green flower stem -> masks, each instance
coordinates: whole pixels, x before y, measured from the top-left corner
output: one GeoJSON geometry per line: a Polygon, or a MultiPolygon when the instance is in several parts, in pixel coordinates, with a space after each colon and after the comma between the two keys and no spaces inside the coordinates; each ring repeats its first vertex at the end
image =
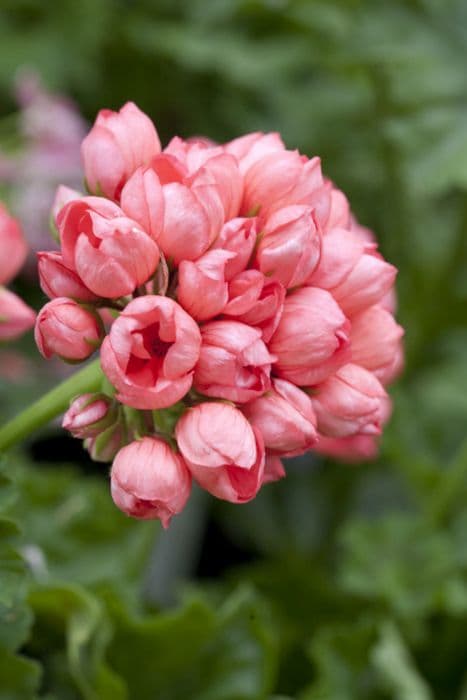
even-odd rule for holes
{"type": "Polygon", "coordinates": [[[76,396],[81,394],[100,390],[104,377],[100,367],[100,361],[97,359],[48,392],[29,407],[3,426],[0,430],[0,452],[5,451],[65,411],[69,406],[70,401],[76,396]]]}

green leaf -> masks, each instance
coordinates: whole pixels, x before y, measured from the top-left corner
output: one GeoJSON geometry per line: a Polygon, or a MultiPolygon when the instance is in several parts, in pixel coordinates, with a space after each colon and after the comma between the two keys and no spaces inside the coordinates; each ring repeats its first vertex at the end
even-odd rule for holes
{"type": "Polygon", "coordinates": [[[0,648],[0,700],[36,700],[41,674],[39,665],[35,662],[6,650],[0,648]]]}

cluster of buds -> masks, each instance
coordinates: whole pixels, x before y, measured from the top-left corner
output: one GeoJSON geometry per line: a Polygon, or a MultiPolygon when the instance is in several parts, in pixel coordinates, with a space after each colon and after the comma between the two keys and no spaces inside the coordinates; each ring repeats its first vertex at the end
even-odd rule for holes
{"type": "Polygon", "coordinates": [[[9,283],[17,274],[25,261],[28,249],[21,229],[16,219],[11,216],[0,202],[0,341],[9,341],[17,339],[26,331],[33,327],[36,316],[34,311],[18,296],[3,286],[9,283]]]}
{"type": "Polygon", "coordinates": [[[83,361],[99,348],[106,394],[79,396],[65,415],[64,426],[85,442],[93,457],[112,461],[111,482],[113,499],[124,512],[139,518],[159,518],[166,527],[172,516],[182,510],[189,496],[192,479],[214,496],[239,504],[253,499],[263,484],[285,476],[281,458],[314,451],[352,458],[373,456],[382,427],[391,412],[386,387],[402,366],[401,329],[393,319],[395,268],[383,260],[371,233],[356,222],[343,193],[322,176],[320,161],[286,149],[278,134],[253,133],[220,146],[204,139],[172,139],[163,151],[153,122],[130,102],[117,113],[103,109],[81,147],[89,196],[60,187],[53,210],[62,251],[39,253],[39,272],[42,289],[51,299],[37,316],[36,341],[45,358],[55,354],[70,362],[83,361]]]}

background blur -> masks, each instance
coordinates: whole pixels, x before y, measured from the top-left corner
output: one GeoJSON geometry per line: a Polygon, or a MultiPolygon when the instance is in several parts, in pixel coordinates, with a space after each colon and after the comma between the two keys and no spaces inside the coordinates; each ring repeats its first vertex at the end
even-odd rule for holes
{"type": "MultiPolygon", "coordinates": [[[[132,99],[154,119],[164,144],[174,134],[226,140],[251,130],[280,131],[288,147],[322,157],[324,170],[348,195],[359,220],[376,231],[384,256],[399,267],[399,322],[406,327],[407,369],[393,391],[395,410],[376,463],[349,466],[318,459],[294,460],[286,480],[265,488],[253,503],[241,507],[196,497],[187,516],[166,535],[149,523],[130,522],[114,508],[108,493],[106,465],[92,465],[74,442],[53,426],[10,457],[2,472],[0,490],[0,700],[262,700],[467,700],[467,2],[461,0],[136,0],[2,0],[0,7],[0,193],[23,222],[32,246],[42,247],[56,179],[75,185],[81,181],[77,145],[100,107],[117,108],[132,99]]],[[[0,357],[2,418],[21,409],[55,381],[57,368],[38,359],[29,339],[0,357]]],[[[14,286],[38,307],[42,304],[31,268],[14,286]]]]}

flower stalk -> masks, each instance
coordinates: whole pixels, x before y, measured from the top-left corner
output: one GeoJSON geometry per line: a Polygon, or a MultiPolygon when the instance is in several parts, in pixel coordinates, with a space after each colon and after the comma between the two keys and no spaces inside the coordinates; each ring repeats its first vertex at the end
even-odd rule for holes
{"type": "Polygon", "coordinates": [[[79,394],[100,390],[104,378],[100,366],[100,362],[98,358],[55,387],[10,421],[0,428],[0,452],[5,451],[68,409],[70,401],[79,394]]]}

